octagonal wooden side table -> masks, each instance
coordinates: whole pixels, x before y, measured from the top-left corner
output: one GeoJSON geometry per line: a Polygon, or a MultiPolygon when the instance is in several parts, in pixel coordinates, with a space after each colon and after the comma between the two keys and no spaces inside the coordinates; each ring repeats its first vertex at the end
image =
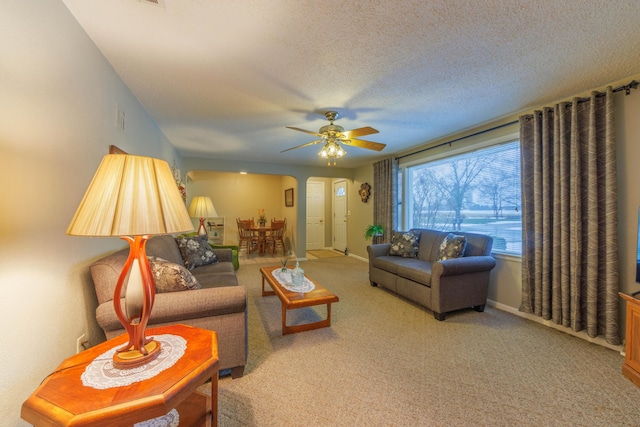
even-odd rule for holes
{"type": "Polygon", "coordinates": [[[147,329],[147,336],[166,334],[176,335],[185,339],[187,343],[184,354],[170,367],[150,378],[124,386],[99,389],[83,385],[81,377],[86,368],[97,357],[115,347],[125,345],[127,336],[123,335],[100,344],[67,359],[51,374],[47,377],[30,397],[22,405],[21,417],[36,426],[131,426],[139,422],[163,416],[175,408],[179,414],[180,426],[217,426],[218,358],[217,336],[215,332],[183,325],[174,325],[147,329]],[[209,379],[211,380],[211,398],[195,390],[209,379]]]}

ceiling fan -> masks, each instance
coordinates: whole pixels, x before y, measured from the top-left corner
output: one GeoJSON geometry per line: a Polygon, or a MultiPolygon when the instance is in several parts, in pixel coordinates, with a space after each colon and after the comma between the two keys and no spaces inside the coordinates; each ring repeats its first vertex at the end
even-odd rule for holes
{"type": "Polygon", "coordinates": [[[281,151],[284,152],[303,147],[321,143],[325,144],[318,154],[320,157],[328,159],[328,165],[336,164],[336,159],[346,155],[346,151],[342,148],[341,144],[379,151],[385,148],[386,144],[356,139],[356,137],[378,133],[378,130],[370,127],[366,127],[345,131],[344,128],[333,123],[339,116],[338,112],[332,111],[327,111],[324,115],[331,124],[323,126],[318,132],[310,131],[294,127],[287,126],[287,128],[317,136],[321,139],[307,143],[281,151]]]}

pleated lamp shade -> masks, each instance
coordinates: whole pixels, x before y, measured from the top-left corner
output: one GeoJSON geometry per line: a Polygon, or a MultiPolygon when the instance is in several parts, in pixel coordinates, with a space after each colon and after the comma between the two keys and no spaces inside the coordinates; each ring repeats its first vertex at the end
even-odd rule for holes
{"type": "Polygon", "coordinates": [[[206,218],[217,217],[218,215],[214,206],[209,196],[197,196],[193,198],[189,208],[189,213],[190,217],[195,218],[206,218]]]}
{"type": "Polygon", "coordinates": [[[188,232],[194,228],[167,161],[148,157],[118,154],[109,154],[104,157],[89,186],[67,230],[68,235],[108,237],[113,236],[158,235],[188,232]]]}
{"type": "Polygon", "coordinates": [[[206,218],[211,217],[218,217],[217,213],[210,198],[206,196],[195,196],[190,205],[189,211],[189,215],[193,218],[199,218],[200,221],[198,229],[198,235],[207,235],[207,231],[204,223],[206,218]]]}

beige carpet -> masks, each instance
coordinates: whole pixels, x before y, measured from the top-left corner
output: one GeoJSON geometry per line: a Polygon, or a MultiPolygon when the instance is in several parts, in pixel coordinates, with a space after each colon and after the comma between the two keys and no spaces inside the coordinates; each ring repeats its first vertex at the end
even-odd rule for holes
{"type": "MultiPolygon", "coordinates": [[[[259,265],[244,266],[238,271],[239,281],[249,290],[249,358],[244,378],[222,377],[219,384],[219,424],[224,426],[640,426],[640,390],[621,374],[622,356],[616,352],[490,307],[483,313],[467,310],[449,314],[444,322],[434,321],[431,312],[406,301],[382,289],[370,287],[367,277],[367,263],[345,256],[301,262],[306,273],[337,294],[341,302],[332,305],[333,326],[329,328],[282,336],[280,328],[280,303],[277,297],[260,297],[259,265]]],[[[292,311],[289,324],[302,320],[317,319],[325,314],[324,308],[292,311]]]]}
{"type": "Polygon", "coordinates": [[[344,253],[338,252],[340,251],[323,249],[321,250],[311,250],[307,251],[307,254],[311,254],[316,258],[322,259],[320,258],[345,257],[344,253]]]}

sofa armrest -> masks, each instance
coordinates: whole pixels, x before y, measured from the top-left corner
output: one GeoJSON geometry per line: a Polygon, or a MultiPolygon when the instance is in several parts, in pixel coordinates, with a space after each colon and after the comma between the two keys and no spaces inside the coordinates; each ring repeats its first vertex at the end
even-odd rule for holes
{"type": "Polygon", "coordinates": [[[381,256],[385,256],[388,255],[391,247],[391,243],[382,243],[380,244],[375,244],[369,245],[368,244],[367,249],[369,256],[370,259],[381,256]]]}
{"type": "MultiPolygon", "coordinates": [[[[228,286],[230,287],[208,288],[194,290],[162,293],[156,294],[149,322],[150,327],[154,324],[172,322],[179,323],[187,319],[208,317],[241,312],[245,312],[247,308],[247,292],[245,286],[228,286]]],[[[104,332],[123,329],[114,311],[113,303],[109,301],[99,305],[96,310],[96,320],[104,332]]]]}
{"type": "Polygon", "coordinates": [[[470,256],[437,261],[432,264],[432,276],[446,276],[478,272],[491,270],[495,267],[496,263],[495,259],[490,256],[470,256]]]}
{"type": "Polygon", "coordinates": [[[233,261],[232,250],[231,248],[212,248],[219,262],[231,262],[233,261]]]}

